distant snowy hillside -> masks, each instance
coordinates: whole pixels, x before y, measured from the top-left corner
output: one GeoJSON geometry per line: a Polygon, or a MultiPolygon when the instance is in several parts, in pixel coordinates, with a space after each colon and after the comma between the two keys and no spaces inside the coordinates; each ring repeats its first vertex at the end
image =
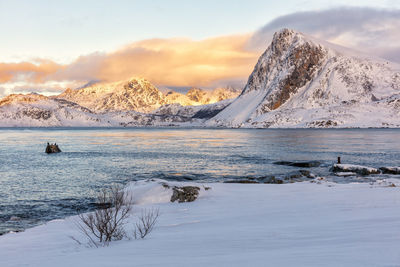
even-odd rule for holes
{"type": "Polygon", "coordinates": [[[70,101],[95,111],[128,111],[149,112],[167,103],[164,95],[153,85],[145,79],[138,78],[134,78],[129,80],[112,83],[98,83],[76,90],[68,89],[61,94],[56,97],[70,101]]]}
{"type": "Polygon", "coordinates": [[[169,104],[162,106],[158,109],[151,114],[163,115],[182,116],[181,117],[207,119],[211,118],[217,114],[232,102],[235,99],[228,99],[211,104],[193,106],[183,106],[179,104],[169,104]]]}
{"type": "Polygon", "coordinates": [[[126,112],[122,113],[116,112],[112,112],[104,114],[97,114],[88,109],[69,101],[61,99],[53,99],[37,94],[30,94],[26,95],[10,95],[0,100],[0,127],[43,127],[66,126],[84,127],[107,126],[121,126],[125,123],[135,121],[135,126],[146,125],[150,119],[153,124],[156,120],[149,118],[145,115],[135,112],[126,112]]]}
{"type": "Polygon", "coordinates": [[[80,106],[75,103],[64,100],[53,99],[37,94],[26,94],[28,95],[12,94],[0,100],[0,126],[3,127],[26,127],[65,126],[93,126],[102,125],[96,115],[86,108],[80,106]]]}
{"type": "Polygon", "coordinates": [[[248,80],[247,84],[241,94],[236,100],[207,123],[213,125],[227,127],[400,127],[400,66],[380,59],[375,59],[339,46],[320,41],[288,29],[275,33],[272,43],[260,58],[248,80]]]}
{"type": "Polygon", "coordinates": [[[113,127],[128,126],[132,127],[139,126],[201,126],[203,121],[212,117],[228,105],[233,100],[226,100],[212,104],[196,106],[182,106],[178,104],[168,104],[161,107],[153,113],[149,114],[141,113],[134,111],[121,111],[93,112],[89,109],[64,99],[52,98],[36,94],[14,94],[6,97],[0,100],[0,127],[98,127],[113,127]]]}
{"type": "Polygon", "coordinates": [[[168,92],[166,96],[168,104],[178,104],[182,106],[195,106],[211,104],[221,101],[229,99],[234,99],[240,94],[240,90],[228,87],[225,88],[221,87],[213,90],[212,91],[195,88],[190,89],[186,94],[183,94],[172,91],[168,92]]]}
{"type": "Polygon", "coordinates": [[[237,97],[240,92],[230,88],[218,88],[212,91],[208,91],[200,89],[192,89],[185,95],[172,91],[169,92],[165,95],[147,80],[140,78],[133,78],[129,80],[111,83],[95,83],[76,90],[68,89],[55,98],[64,99],[73,102],[90,109],[94,112],[117,111],[135,111],[145,113],[149,113],[166,104],[179,104],[183,106],[194,105],[201,105],[214,103],[223,100],[237,97]]]}

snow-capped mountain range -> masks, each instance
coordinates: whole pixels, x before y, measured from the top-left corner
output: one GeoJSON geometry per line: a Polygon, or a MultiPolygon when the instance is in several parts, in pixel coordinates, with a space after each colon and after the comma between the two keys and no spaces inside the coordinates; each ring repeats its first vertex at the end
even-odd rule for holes
{"type": "Polygon", "coordinates": [[[149,113],[166,104],[179,104],[183,106],[193,105],[193,106],[210,104],[227,99],[235,98],[239,95],[240,91],[230,88],[218,88],[212,91],[208,91],[195,88],[190,89],[187,94],[183,94],[172,91],[164,94],[146,79],[140,78],[132,78],[128,80],[111,83],[95,83],[77,90],[67,89],[62,94],[52,97],[58,99],[64,99],[78,104],[95,112],[124,111],[135,111],[143,113],[149,113]]]}
{"type": "Polygon", "coordinates": [[[400,127],[400,66],[396,64],[322,41],[288,29],[283,29],[275,34],[271,44],[259,59],[242,92],[227,88],[218,88],[211,92],[193,88],[186,95],[171,91],[164,94],[147,80],[138,78],[114,83],[95,83],[76,90],[69,89],[57,96],[48,97],[36,94],[22,95],[10,95],[0,100],[0,126],[171,126],[252,127],[264,128],[271,127],[400,127]]]}
{"type": "Polygon", "coordinates": [[[174,126],[178,124],[187,126],[194,125],[199,126],[205,118],[210,118],[228,105],[240,92],[231,88],[218,88],[212,91],[207,91],[200,89],[190,89],[186,95],[171,91],[165,95],[147,80],[140,78],[133,78],[129,80],[112,83],[96,83],[76,90],[68,89],[59,95],[49,97],[33,93],[24,95],[20,94],[14,94],[7,96],[0,100],[0,127],[29,127],[74,126],[78,127],[113,126],[174,126]]]}

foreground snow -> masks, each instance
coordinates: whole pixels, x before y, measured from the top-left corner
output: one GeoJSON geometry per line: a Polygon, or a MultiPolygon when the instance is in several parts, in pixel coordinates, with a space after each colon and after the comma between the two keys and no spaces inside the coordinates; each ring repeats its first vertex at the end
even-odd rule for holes
{"type": "Polygon", "coordinates": [[[57,220],[21,233],[0,236],[0,256],[1,266],[254,266],[396,266],[400,264],[400,256],[398,249],[400,242],[400,214],[398,210],[400,200],[399,187],[388,187],[389,183],[362,184],[300,183],[282,185],[246,184],[209,184],[213,189],[206,191],[202,190],[199,199],[191,203],[169,203],[170,192],[156,182],[133,184],[128,189],[134,191],[137,212],[143,207],[158,206],[162,214],[154,232],[146,240],[126,240],[112,243],[109,247],[91,248],[76,243],[68,236],[73,236],[79,240],[84,240],[74,225],[74,217],[63,220],[57,220]]]}

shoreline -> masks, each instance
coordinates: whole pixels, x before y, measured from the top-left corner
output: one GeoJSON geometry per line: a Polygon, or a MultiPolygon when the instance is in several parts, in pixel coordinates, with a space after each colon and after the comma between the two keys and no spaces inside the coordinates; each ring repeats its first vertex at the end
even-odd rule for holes
{"type": "MultiPolygon", "coordinates": [[[[371,185],[388,183],[386,185],[396,187],[396,183],[400,183],[400,167],[384,167],[375,169],[373,167],[348,164],[333,164],[332,167],[323,166],[329,170],[329,175],[321,175],[313,172],[314,167],[319,167],[320,162],[314,161],[305,161],[296,163],[305,164],[319,163],[317,166],[308,166],[303,168],[299,167],[295,167],[290,171],[284,174],[276,175],[269,175],[257,177],[251,176],[240,178],[225,178],[224,180],[214,181],[190,180],[182,181],[167,180],[160,178],[145,179],[129,182],[123,186],[123,190],[130,188],[132,184],[141,183],[147,183],[155,181],[161,184],[173,184],[190,185],[203,187],[204,184],[212,185],[219,184],[256,184],[260,185],[267,184],[274,184],[282,186],[286,184],[301,183],[328,184],[331,186],[342,184],[362,184],[367,183],[371,185]],[[398,173],[386,173],[381,170],[384,168],[388,169],[393,168],[398,173]],[[369,173],[360,174],[359,171],[373,171],[369,173]],[[335,172],[335,167],[338,172],[335,172]]],[[[89,212],[96,210],[87,206],[82,213],[78,211],[75,215],[67,214],[59,216],[55,216],[56,218],[35,223],[20,230],[11,230],[7,232],[0,233],[0,236],[23,232],[29,229],[43,225],[54,220],[63,220],[69,217],[89,212]]],[[[296,162],[282,161],[280,162],[275,162],[276,165],[289,165],[296,162]]],[[[18,221],[22,218],[17,217],[15,218],[10,218],[9,221],[18,221]]]]}

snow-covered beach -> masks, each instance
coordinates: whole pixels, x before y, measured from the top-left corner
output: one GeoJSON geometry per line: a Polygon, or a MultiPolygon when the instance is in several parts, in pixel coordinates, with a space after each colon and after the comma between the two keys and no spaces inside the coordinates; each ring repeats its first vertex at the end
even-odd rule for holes
{"type": "Polygon", "coordinates": [[[238,184],[210,183],[211,190],[202,190],[198,199],[190,203],[173,203],[169,201],[171,192],[163,187],[158,181],[147,182],[143,181],[131,183],[126,190],[133,193],[135,202],[134,213],[130,220],[135,222],[135,216],[142,208],[156,207],[160,209],[161,215],[154,231],[144,240],[125,240],[112,242],[108,247],[93,248],[85,245],[85,239],[76,227],[77,217],[70,217],[64,220],[55,220],[19,233],[12,233],[0,236],[0,258],[1,266],[211,266],[397,266],[400,262],[400,255],[398,249],[400,242],[400,214],[398,210],[400,199],[399,187],[390,186],[392,182],[398,185],[397,178],[386,182],[338,184],[327,182],[305,182],[279,185],[271,184],[238,184]],[[69,236],[73,237],[84,243],[80,245],[69,236]]]}

